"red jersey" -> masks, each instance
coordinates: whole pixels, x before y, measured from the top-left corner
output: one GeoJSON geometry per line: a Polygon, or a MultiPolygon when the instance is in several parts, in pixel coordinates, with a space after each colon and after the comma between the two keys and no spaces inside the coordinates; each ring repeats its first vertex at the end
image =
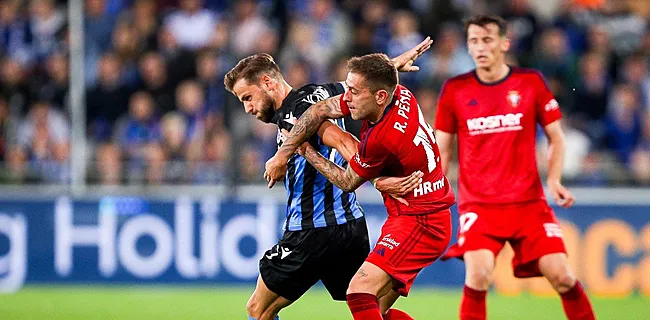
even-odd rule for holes
{"type": "Polygon", "coordinates": [[[557,102],[548,88],[540,73],[534,70],[512,67],[509,73],[502,81],[491,84],[481,83],[474,71],[449,79],[443,86],[439,99],[435,124],[436,129],[458,135],[459,181],[459,204],[461,208],[466,204],[475,203],[499,204],[516,203],[544,199],[543,189],[538,172],[535,152],[537,123],[545,126],[561,118],[561,113],[557,102]]]}
{"type": "MultiPolygon", "coordinates": [[[[351,168],[361,177],[368,180],[381,176],[406,176],[418,170],[423,171],[423,182],[413,191],[403,198],[409,202],[409,206],[405,206],[388,195],[382,193],[383,199],[389,215],[409,214],[413,215],[434,213],[448,208],[455,203],[455,197],[447,179],[442,172],[440,164],[440,153],[435,141],[433,130],[426,122],[415,97],[406,87],[398,85],[393,95],[393,99],[378,122],[372,125],[367,121],[363,121],[360,143],[356,154],[350,162],[351,168]]],[[[341,97],[341,109],[346,116],[350,114],[347,104],[341,97]]]]}

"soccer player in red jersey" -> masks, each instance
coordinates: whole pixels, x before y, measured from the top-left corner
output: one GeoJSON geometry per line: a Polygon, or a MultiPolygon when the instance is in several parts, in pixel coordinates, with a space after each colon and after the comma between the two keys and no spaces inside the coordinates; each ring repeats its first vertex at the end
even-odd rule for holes
{"type": "Polygon", "coordinates": [[[397,71],[384,54],[372,54],[348,60],[348,75],[346,81],[349,90],[345,94],[324,100],[314,105],[304,113],[292,129],[290,135],[273,158],[267,162],[267,179],[272,180],[282,176],[282,168],[293,153],[327,119],[335,119],[350,115],[356,120],[363,120],[361,139],[357,151],[346,170],[321,156],[306,144],[301,152],[310,163],[334,184],[346,191],[353,191],[366,181],[382,175],[405,176],[417,171],[423,172],[422,181],[414,190],[403,196],[410,205],[405,205],[386,194],[382,194],[388,215],[377,243],[350,283],[347,296],[348,305],[355,320],[381,320],[382,316],[377,301],[386,297],[393,299],[407,295],[417,274],[440,257],[449,244],[451,235],[451,219],[449,207],[455,203],[455,197],[447,179],[441,169],[439,152],[432,128],[425,121],[416,99],[412,92],[398,83],[397,71]]]}
{"type": "Polygon", "coordinates": [[[460,307],[460,320],[486,319],[486,292],[490,285],[496,257],[507,241],[516,253],[513,260],[514,275],[519,278],[545,276],[560,295],[568,319],[595,319],[588,297],[569,268],[561,230],[553,211],[547,204],[538,172],[535,155],[536,127],[541,124],[549,142],[547,187],[558,205],[568,209],[574,202],[574,196],[561,183],[565,139],[560,124],[561,113],[557,102],[538,71],[508,66],[504,61],[510,45],[504,20],[499,17],[479,15],[471,18],[466,24],[467,43],[469,51],[476,65],[475,71],[449,79],[443,86],[439,99],[435,124],[437,137],[441,152],[443,169],[448,167],[453,136],[458,135],[459,185],[459,205],[460,225],[457,243],[451,247],[443,259],[454,257],[464,259],[466,270],[465,285],[460,307]]]}

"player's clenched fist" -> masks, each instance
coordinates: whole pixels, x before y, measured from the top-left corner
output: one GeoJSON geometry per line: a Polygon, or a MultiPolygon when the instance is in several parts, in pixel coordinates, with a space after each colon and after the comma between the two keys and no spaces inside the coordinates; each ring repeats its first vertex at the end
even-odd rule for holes
{"type": "Polygon", "coordinates": [[[269,182],[268,185],[269,188],[272,188],[276,181],[278,181],[282,179],[286,173],[287,169],[287,160],[277,155],[275,155],[266,162],[265,167],[264,178],[269,182]]]}

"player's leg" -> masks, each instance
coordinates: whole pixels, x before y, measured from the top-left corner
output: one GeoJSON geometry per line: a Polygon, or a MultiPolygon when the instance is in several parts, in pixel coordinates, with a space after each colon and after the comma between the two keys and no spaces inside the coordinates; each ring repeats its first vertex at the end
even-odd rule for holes
{"type": "Polygon", "coordinates": [[[282,309],[298,299],[319,281],[320,275],[314,271],[320,262],[320,253],[328,243],[320,241],[320,235],[324,231],[319,229],[309,229],[301,231],[287,231],[274,247],[265,252],[259,263],[260,274],[255,291],[247,304],[249,319],[259,319],[270,320],[277,319],[277,313],[282,309]]]}
{"type": "Polygon", "coordinates": [[[495,264],[495,257],[503,247],[506,239],[512,234],[511,229],[504,224],[508,219],[503,218],[503,207],[469,206],[459,210],[459,231],[457,243],[451,246],[443,258],[443,260],[451,258],[459,258],[465,260],[465,281],[459,309],[459,319],[464,320],[486,319],[486,299],[487,291],[492,281],[492,275],[495,264]]]}
{"type": "Polygon", "coordinates": [[[520,210],[527,213],[521,217],[523,238],[511,242],[514,252],[513,267],[516,278],[544,276],[560,294],[566,314],[569,320],[580,319],[595,319],[591,305],[582,287],[570,270],[567,260],[566,251],[559,222],[552,210],[544,200],[538,203],[533,203],[520,208],[520,210]]]}
{"type": "Polygon", "coordinates": [[[347,293],[347,302],[354,319],[357,320],[382,320],[383,317],[378,304],[378,298],[387,294],[392,289],[392,279],[390,275],[379,267],[371,263],[366,261],[361,266],[351,281],[347,293]]]}
{"type": "Polygon", "coordinates": [[[460,307],[460,320],[473,320],[486,319],[487,315],[486,304],[486,299],[487,291],[492,281],[492,276],[495,265],[495,255],[493,251],[486,249],[480,249],[465,252],[463,256],[465,263],[465,271],[466,269],[465,282],[460,307]]]}
{"type": "Polygon", "coordinates": [[[539,270],[548,280],[554,288],[560,295],[566,316],[570,320],[588,320],[595,319],[593,309],[587,296],[580,283],[572,273],[568,265],[567,257],[565,253],[552,253],[543,256],[539,260],[539,270]]]}
{"type": "Polygon", "coordinates": [[[400,297],[400,293],[396,291],[391,289],[390,291],[383,296],[379,298],[379,306],[380,310],[383,315],[383,320],[413,320],[413,318],[405,312],[391,307],[396,301],[400,297]]]}
{"type": "Polygon", "coordinates": [[[258,277],[257,285],[246,306],[248,315],[248,319],[261,320],[267,320],[280,319],[277,315],[280,310],[293,302],[275,293],[268,288],[261,277],[258,277]]]}

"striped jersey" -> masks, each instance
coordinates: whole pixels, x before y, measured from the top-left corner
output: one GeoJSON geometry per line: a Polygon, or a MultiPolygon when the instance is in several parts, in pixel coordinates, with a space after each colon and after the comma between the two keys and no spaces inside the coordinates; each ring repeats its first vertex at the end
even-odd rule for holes
{"type": "MultiPolygon", "coordinates": [[[[294,231],[340,225],[363,217],[363,210],[357,201],[355,193],[345,192],[331,183],[301,156],[294,154],[288,162],[284,184],[287,194],[286,218],[284,229],[288,231],[294,231]]],[[[297,119],[313,104],[324,99],[344,93],[344,87],[339,83],[319,85],[309,84],[297,89],[292,90],[282,103],[281,107],[276,111],[272,121],[278,125],[278,146],[281,146],[280,133],[281,129],[291,130],[297,119]]],[[[323,144],[319,136],[316,134],[309,139],[312,146],[326,158],[341,166],[347,166],[346,161],[334,148],[330,148],[323,144]]],[[[360,129],[360,122],[347,118],[336,120],[336,124],[345,131],[347,126],[354,135],[355,129],[360,129]]]]}

